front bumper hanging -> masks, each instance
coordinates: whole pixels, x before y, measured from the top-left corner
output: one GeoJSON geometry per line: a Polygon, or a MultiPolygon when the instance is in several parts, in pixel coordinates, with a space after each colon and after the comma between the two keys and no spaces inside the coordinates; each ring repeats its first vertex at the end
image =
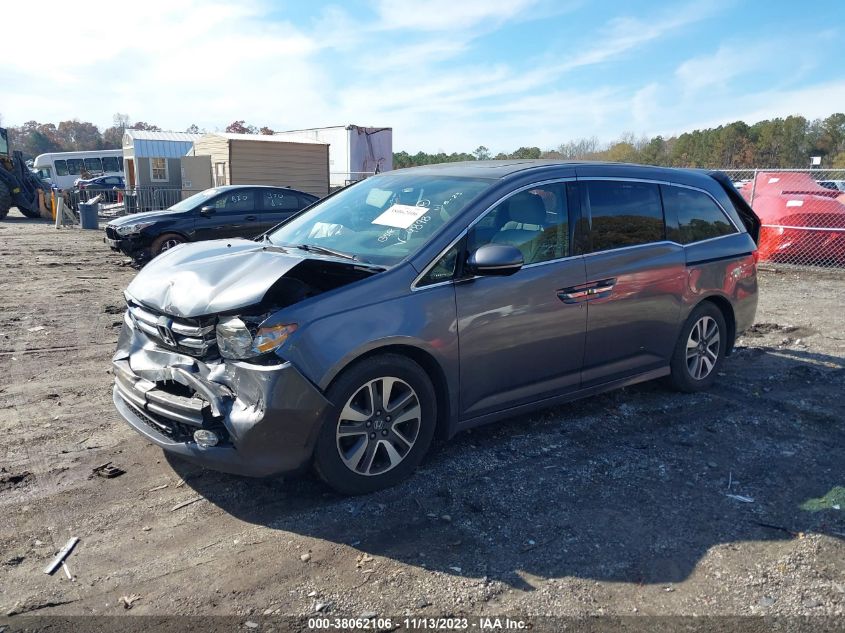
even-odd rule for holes
{"type": "Polygon", "coordinates": [[[127,313],[113,360],[114,377],[113,399],[118,412],[139,433],[168,452],[213,469],[249,476],[265,476],[298,470],[308,465],[328,403],[323,394],[288,362],[274,365],[263,365],[221,359],[201,360],[163,347],[135,325],[127,313]],[[216,446],[200,446],[194,439],[194,433],[201,429],[212,431],[219,438],[216,446]]]}

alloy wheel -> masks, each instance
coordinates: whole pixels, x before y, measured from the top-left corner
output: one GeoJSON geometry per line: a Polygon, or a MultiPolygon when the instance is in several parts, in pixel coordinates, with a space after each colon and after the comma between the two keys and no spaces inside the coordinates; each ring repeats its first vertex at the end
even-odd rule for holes
{"type": "Polygon", "coordinates": [[[411,451],[419,435],[422,411],[418,395],[408,383],[396,377],[381,377],[370,381],[360,387],[349,399],[339,414],[336,432],[336,443],[339,454],[345,466],[354,473],[367,476],[380,475],[398,466],[411,451]]]}
{"type": "Polygon", "coordinates": [[[719,357],[720,345],[720,335],[718,323],[711,316],[702,316],[693,326],[688,338],[686,349],[687,368],[691,377],[696,380],[703,380],[711,373],[719,357]]]}
{"type": "Polygon", "coordinates": [[[168,250],[182,243],[179,239],[172,238],[163,242],[161,246],[161,252],[168,250]]]}

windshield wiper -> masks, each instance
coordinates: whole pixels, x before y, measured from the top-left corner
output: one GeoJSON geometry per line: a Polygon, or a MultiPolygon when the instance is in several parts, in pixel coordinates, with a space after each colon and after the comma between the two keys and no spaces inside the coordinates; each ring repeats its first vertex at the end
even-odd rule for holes
{"type": "Polygon", "coordinates": [[[353,260],[359,260],[357,255],[347,253],[322,246],[309,244],[300,244],[295,246],[295,248],[309,252],[314,252],[346,259],[353,260]]]}

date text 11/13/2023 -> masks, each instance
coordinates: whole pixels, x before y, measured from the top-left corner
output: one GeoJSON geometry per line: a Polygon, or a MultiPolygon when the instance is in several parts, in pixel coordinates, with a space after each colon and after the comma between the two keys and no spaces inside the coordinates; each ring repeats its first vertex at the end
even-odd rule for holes
{"type": "Polygon", "coordinates": [[[399,627],[411,631],[434,630],[525,630],[531,627],[525,619],[505,617],[493,617],[489,616],[472,618],[460,617],[411,617],[395,618],[363,617],[356,618],[335,618],[321,617],[308,619],[308,628],[312,630],[392,630],[399,627]]]}

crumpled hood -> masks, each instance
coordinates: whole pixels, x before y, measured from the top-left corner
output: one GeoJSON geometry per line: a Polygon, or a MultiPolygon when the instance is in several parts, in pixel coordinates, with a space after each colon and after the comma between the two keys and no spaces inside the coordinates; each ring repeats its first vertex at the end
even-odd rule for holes
{"type": "Polygon", "coordinates": [[[132,298],[160,311],[174,316],[194,317],[227,311],[259,303],[273,284],[305,258],[266,242],[256,242],[244,239],[227,239],[185,244],[169,250],[155,258],[142,269],[126,289],[132,298]]]}

